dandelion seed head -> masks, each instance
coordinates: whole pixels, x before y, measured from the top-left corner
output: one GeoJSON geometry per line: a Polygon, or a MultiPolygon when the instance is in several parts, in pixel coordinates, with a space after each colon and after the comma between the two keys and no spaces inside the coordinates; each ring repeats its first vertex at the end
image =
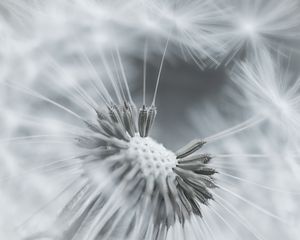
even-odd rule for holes
{"type": "MultiPolygon", "coordinates": [[[[250,187],[247,179],[240,183],[243,177],[253,179],[254,187],[258,187],[258,182],[280,182],[284,190],[296,185],[286,168],[287,163],[295,175],[299,176],[299,158],[294,154],[299,150],[286,147],[280,128],[270,126],[260,134],[250,131],[240,138],[232,135],[260,123],[261,115],[275,122],[284,120],[293,135],[299,130],[299,81],[285,94],[286,89],[278,88],[274,82],[285,85],[271,69],[265,69],[268,59],[261,62],[253,58],[254,67],[244,67],[238,70],[238,84],[245,92],[248,106],[242,109],[234,108],[234,114],[226,114],[227,101],[218,101],[220,92],[211,94],[215,100],[204,110],[191,91],[186,94],[194,105],[187,104],[191,110],[201,109],[201,115],[194,118],[195,124],[194,128],[178,119],[170,124],[170,120],[163,120],[177,129],[173,133],[181,136],[174,141],[195,137],[195,129],[199,128],[198,136],[206,136],[221,129],[225,130],[205,139],[209,142],[208,152],[214,152],[214,161],[210,163],[211,155],[203,152],[207,150],[204,141],[196,139],[177,151],[171,151],[153,137],[150,131],[156,117],[156,106],[137,108],[126,90],[126,78],[133,80],[131,70],[117,65],[128,56],[139,56],[144,47],[144,64],[153,63],[152,67],[144,70],[145,77],[152,70],[158,53],[161,54],[161,44],[169,45],[166,57],[173,61],[177,55],[189,64],[191,59],[201,68],[220,63],[218,54],[229,54],[230,59],[241,49],[241,58],[248,46],[258,50],[264,45],[276,49],[282,43],[276,39],[294,39],[298,23],[293,13],[296,8],[287,1],[280,5],[275,1],[244,1],[224,0],[226,8],[235,10],[226,15],[226,9],[215,7],[217,1],[200,0],[126,1],[56,1],[44,3],[28,0],[14,15],[19,16],[27,6],[38,4],[32,20],[21,24],[29,35],[14,33],[11,26],[4,23],[0,31],[0,38],[6,43],[0,49],[4,61],[2,75],[7,82],[33,94],[38,93],[45,97],[39,100],[53,100],[56,105],[51,107],[29,100],[11,104],[14,93],[1,89],[1,98],[7,94],[8,103],[0,104],[5,133],[14,130],[10,135],[46,132],[52,134],[45,138],[32,138],[35,148],[26,140],[24,147],[11,147],[15,154],[26,160],[17,169],[13,156],[9,159],[9,148],[4,147],[1,153],[5,158],[0,172],[23,177],[11,187],[1,188],[1,216],[5,226],[13,222],[6,215],[19,220],[24,210],[32,215],[31,204],[36,209],[40,200],[35,194],[24,207],[19,206],[19,200],[35,191],[44,195],[47,201],[60,194],[58,201],[54,200],[41,210],[42,218],[36,219],[43,225],[49,225],[43,219],[54,217],[58,224],[47,228],[51,234],[45,234],[44,226],[38,227],[33,223],[34,232],[43,231],[31,239],[64,239],[82,240],[111,239],[152,240],[175,239],[232,239],[232,233],[251,239],[261,239],[284,238],[288,233],[281,237],[279,227],[269,233],[265,226],[274,226],[273,221],[262,218],[253,211],[253,205],[260,202],[263,207],[267,197],[269,206],[273,208],[274,196],[250,187]],[[227,118],[237,122],[233,115],[244,115],[255,112],[254,117],[236,127],[226,129],[230,124],[227,118]],[[31,179],[24,170],[32,170],[37,164],[45,179],[38,176],[31,179]],[[25,112],[32,116],[40,116],[45,119],[33,118],[34,124],[29,125],[28,119],[20,115],[25,112]],[[6,189],[22,193],[6,199],[6,189]],[[263,152],[261,159],[270,154],[267,160],[256,161],[258,153],[263,152]],[[61,138],[72,146],[66,147],[59,142],[61,138]],[[61,125],[49,118],[53,113],[61,125]],[[256,236],[256,228],[267,236],[256,236]],[[252,226],[257,218],[261,220],[258,226],[252,226]],[[62,185],[67,192],[58,194],[62,185]],[[264,165],[267,161],[281,165],[264,165]],[[228,136],[232,137],[220,142],[216,141],[228,136]],[[246,208],[245,199],[252,208],[246,208]],[[29,181],[29,185],[24,185],[23,180],[29,181]],[[78,144],[79,149],[74,146],[74,141],[78,144]],[[54,75],[52,70],[60,72],[54,75]],[[12,209],[18,206],[12,215],[12,209]],[[25,120],[24,126],[19,123],[25,120]]],[[[184,91],[173,81],[184,81],[184,86],[190,84],[187,80],[190,69],[180,66],[171,81],[175,88],[176,100],[184,91]],[[178,75],[179,71],[185,74],[184,79],[178,75]]],[[[297,215],[297,206],[293,207],[282,198],[277,198],[276,209],[297,215]]],[[[184,103],[174,105],[170,100],[170,108],[186,110],[184,103]]],[[[161,135],[166,135],[167,128],[160,125],[161,135]]],[[[169,88],[162,93],[169,99],[169,88]]],[[[134,87],[134,100],[138,94],[138,89],[134,87]]],[[[168,109],[157,109],[169,115],[168,109]]],[[[210,93],[200,96],[204,101],[210,93]]],[[[240,103],[241,99],[237,97],[233,101],[240,103]]],[[[170,138],[166,145],[174,144],[170,138]]],[[[204,92],[210,87],[205,84],[204,92]]],[[[281,196],[291,199],[285,193],[281,196]]],[[[162,74],[163,79],[169,74],[162,74]]]]}
{"type": "Polygon", "coordinates": [[[138,164],[141,170],[145,177],[152,175],[156,177],[160,176],[167,177],[175,174],[172,169],[176,167],[177,162],[176,157],[174,153],[166,149],[163,145],[158,143],[150,137],[143,138],[137,135],[130,139],[128,150],[124,150],[124,154],[126,159],[130,159],[135,163],[133,164],[138,164]]]}
{"type": "MultiPolygon", "coordinates": [[[[201,205],[208,205],[213,196],[210,190],[216,187],[214,176],[216,170],[208,166],[211,157],[207,154],[194,154],[206,143],[200,140],[193,140],[175,153],[169,150],[149,136],[150,130],[155,118],[155,112],[153,107],[147,108],[143,107],[138,115],[135,104],[126,102],[123,104],[113,104],[106,109],[97,111],[98,117],[97,124],[87,123],[92,133],[78,138],[78,143],[81,148],[87,149],[87,153],[82,158],[83,171],[93,185],[100,186],[104,180],[98,177],[100,171],[107,172],[107,180],[111,183],[100,190],[106,197],[100,201],[104,205],[116,198],[115,194],[122,196],[113,207],[112,214],[118,215],[119,208],[123,206],[122,201],[127,202],[131,212],[137,216],[143,224],[137,231],[138,236],[145,236],[146,232],[157,231],[164,236],[169,228],[179,221],[182,226],[194,216],[202,217],[201,205]]],[[[97,217],[91,220],[96,223],[88,226],[86,230],[79,230],[80,234],[93,238],[100,232],[105,230],[103,225],[97,224],[97,217]]],[[[96,207],[85,210],[92,216],[96,207]]],[[[130,229],[128,234],[136,237],[134,229],[130,229]]],[[[112,221],[119,218],[115,216],[112,221]]]]}

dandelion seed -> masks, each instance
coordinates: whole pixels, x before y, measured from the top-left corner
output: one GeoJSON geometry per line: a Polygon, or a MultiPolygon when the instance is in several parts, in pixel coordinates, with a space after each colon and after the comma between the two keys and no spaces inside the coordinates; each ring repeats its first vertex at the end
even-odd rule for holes
{"type": "Polygon", "coordinates": [[[292,135],[291,136],[294,140],[299,128],[299,119],[300,121],[298,100],[299,88],[299,78],[286,69],[281,66],[280,63],[273,60],[273,56],[267,50],[261,49],[259,53],[255,54],[252,59],[237,65],[231,75],[233,80],[241,89],[245,94],[252,111],[266,118],[271,122],[284,128],[282,136],[287,133],[292,135]]]}
{"type": "Polygon", "coordinates": [[[225,57],[220,57],[225,59],[225,63],[229,63],[236,55],[247,56],[251,56],[252,53],[259,52],[262,47],[275,52],[281,51],[281,55],[285,55],[286,50],[290,48],[297,49],[290,46],[295,46],[297,39],[299,39],[299,31],[300,27],[299,20],[299,5],[297,1],[291,0],[285,0],[280,2],[272,0],[267,1],[257,0],[247,0],[243,1],[229,0],[230,1],[220,2],[222,8],[224,8],[224,13],[227,18],[224,25],[224,30],[217,33],[215,38],[221,38],[224,44],[223,47],[227,53],[225,57]]]}

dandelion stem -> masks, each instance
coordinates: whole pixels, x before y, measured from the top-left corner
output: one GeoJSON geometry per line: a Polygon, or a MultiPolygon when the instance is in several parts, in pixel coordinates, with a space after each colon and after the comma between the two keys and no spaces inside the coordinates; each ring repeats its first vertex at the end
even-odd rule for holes
{"type": "Polygon", "coordinates": [[[255,116],[237,125],[227,129],[221,132],[211,136],[204,139],[204,141],[211,142],[227,137],[242,131],[256,125],[257,124],[263,121],[265,118],[261,116],[255,116]]]}
{"type": "Polygon", "coordinates": [[[265,185],[260,184],[246,179],[245,178],[241,178],[233,175],[218,171],[219,174],[223,175],[232,179],[234,179],[238,181],[244,182],[251,185],[264,189],[269,191],[281,193],[296,195],[300,195],[300,192],[298,192],[288,191],[272,187],[265,185]]]}
{"type": "Polygon", "coordinates": [[[146,79],[147,65],[147,61],[148,45],[148,41],[146,38],[144,49],[144,55],[143,72],[143,106],[147,105],[146,104],[146,79]]]}
{"type": "Polygon", "coordinates": [[[121,68],[121,72],[125,86],[126,91],[129,99],[130,103],[133,103],[132,97],[130,91],[128,84],[127,78],[125,72],[124,68],[120,54],[119,49],[120,48],[116,47],[117,56],[120,67],[121,68]]]}
{"type": "Polygon", "coordinates": [[[167,49],[169,42],[170,35],[167,40],[163,54],[161,61],[159,70],[157,79],[154,93],[153,100],[151,105],[154,106],[155,106],[155,104],[158,88],[160,81],[161,74],[164,61],[167,49]]]}
{"type": "Polygon", "coordinates": [[[259,154],[217,154],[212,156],[215,158],[269,158],[270,156],[271,155],[259,154]]]}

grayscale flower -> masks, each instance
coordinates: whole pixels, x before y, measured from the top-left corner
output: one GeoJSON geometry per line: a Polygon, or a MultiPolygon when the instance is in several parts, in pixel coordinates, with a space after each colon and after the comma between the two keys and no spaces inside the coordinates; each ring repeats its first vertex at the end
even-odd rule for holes
{"type": "Polygon", "coordinates": [[[0,4],[0,183],[0,238],[15,240],[23,239],[56,240],[142,240],[257,239],[298,239],[299,219],[299,115],[298,107],[299,81],[297,72],[291,70],[289,60],[297,71],[297,55],[290,57],[290,50],[297,51],[299,36],[299,3],[295,0],[212,1],[206,0],[113,0],[59,0],[49,1],[29,0],[23,1],[3,0],[0,4]]]}

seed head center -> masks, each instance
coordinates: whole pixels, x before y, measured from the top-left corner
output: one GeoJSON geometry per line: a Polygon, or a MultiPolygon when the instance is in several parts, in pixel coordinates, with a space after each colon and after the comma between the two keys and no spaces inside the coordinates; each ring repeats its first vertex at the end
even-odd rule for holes
{"type": "Polygon", "coordinates": [[[162,175],[163,176],[173,175],[174,174],[172,169],[176,167],[177,160],[175,154],[171,151],[166,149],[163,145],[156,142],[156,141],[149,137],[144,138],[137,135],[132,137],[129,144],[129,148],[127,150],[127,158],[131,160],[133,165],[138,164],[143,174],[147,177],[151,175],[157,177],[162,175]]]}

